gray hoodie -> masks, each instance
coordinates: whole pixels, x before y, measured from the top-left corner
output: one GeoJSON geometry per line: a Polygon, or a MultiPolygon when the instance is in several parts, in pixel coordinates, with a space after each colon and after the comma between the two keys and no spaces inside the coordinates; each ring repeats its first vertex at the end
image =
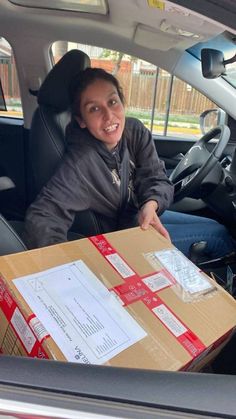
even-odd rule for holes
{"type": "Polygon", "coordinates": [[[164,164],[158,157],[150,131],[138,120],[133,118],[126,118],[125,128],[121,139],[117,146],[110,152],[105,145],[90,134],[87,129],[82,129],[75,123],[71,123],[67,131],[68,139],[68,148],[61,163],[59,168],[28,209],[26,216],[24,238],[29,248],[39,247],[66,241],[68,232],[74,220],[76,213],[89,209],[112,219],[122,218],[131,207],[133,214],[137,213],[140,207],[149,200],[157,200],[159,207],[158,212],[159,216],[171,204],[173,197],[173,186],[166,175],[164,164]],[[128,183],[122,186],[127,193],[121,193],[120,183],[124,181],[128,183]]]}

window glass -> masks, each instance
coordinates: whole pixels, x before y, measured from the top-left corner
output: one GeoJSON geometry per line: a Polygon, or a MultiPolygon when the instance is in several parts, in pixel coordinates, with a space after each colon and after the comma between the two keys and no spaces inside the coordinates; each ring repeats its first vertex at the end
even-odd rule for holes
{"type": "Polygon", "coordinates": [[[236,62],[233,63],[229,64],[228,64],[226,68],[226,74],[222,76],[230,83],[230,84],[236,88],[236,62]]]}
{"type": "Polygon", "coordinates": [[[168,123],[168,100],[167,102],[171,81],[171,75],[167,72],[160,68],[156,68],[155,83],[155,99],[153,111],[153,117],[152,130],[153,134],[160,135],[166,135],[166,127],[168,123]]]}
{"type": "Polygon", "coordinates": [[[13,54],[12,49],[8,42],[3,38],[0,37],[0,78],[6,104],[6,111],[0,111],[0,117],[5,116],[9,117],[22,118],[22,108],[21,101],[20,92],[17,74],[16,67],[13,54]]]}
{"type": "Polygon", "coordinates": [[[105,49],[97,47],[62,41],[59,41],[53,44],[52,51],[56,63],[68,50],[77,48],[88,54],[91,60],[92,67],[100,67],[113,74],[117,77],[123,88],[126,101],[126,115],[136,117],[142,121],[155,135],[198,139],[202,135],[199,123],[199,117],[202,112],[208,109],[217,108],[217,106],[194,88],[188,84],[173,76],[167,72],[145,61],[120,52],[105,49]]]}
{"type": "Polygon", "coordinates": [[[203,135],[200,129],[199,118],[200,114],[204,111],[217,108],[217,106],[205,96],[188,84],[173,76],[170,88],[170,101],[168,121],[166,132],[166,135],[171,136],[178,136],[198,139],[203,135]]]}

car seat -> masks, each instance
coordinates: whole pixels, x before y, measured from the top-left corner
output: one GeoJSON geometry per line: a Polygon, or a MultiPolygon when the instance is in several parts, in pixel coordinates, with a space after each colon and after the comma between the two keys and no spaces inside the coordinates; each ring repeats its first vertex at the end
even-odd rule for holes
{"type": "MultiPolygon", "coordinates": [[[[54,173],[61,160],[66,149],[65,130],[70,120],[70,116],[68,88],[71,81],[79,71],[84,69],[90,65],[90,59],[86,54],[78,50],[72,50],[65,54],[62,58],[52,69],[48,74],[37,93],[38,106],[33,116],[30,132],[28,148],[26,152],[27,170],[27,185],[28,205],[34,200],[37,194],[54,173]]],[[[23,222],[17,221],[8,221],[0,214],[0,255],[4,255],[23,251],[27,249],[20,236],[23,230],[23,222]]],[[[71,238],[78,238],[76,234],[71,238]]]]}
{"type": "MultiPolygon", "coordinates": [[[[28,205],[33,201],[39,192],[55,172],[67,148],[66,139],[66,128],[70,120],[70,110],[69,87],[78,72],[90,66],[90,58],[84,52],[77,50],[71,50],[65,54],[51,70],[46,77],[39,90],[37,96],[38,106],[33,116],[30,132],[27,157],[28,173],[27,177],[28,181],[27,187],[29,200],[28,205]]],[[[70,232],[69,239],[74,239],[83,236],[89,236],[107,231],[110,224],[106,218],[89,210],[80,212],[76,217],[71,230],[75,233],[70,232]]]]}
{"type": "Polygon", "coordinates": [[[78,73],[90,65],[90,59],[84,52],[77,50],[71,50],[65,54],[51,70],[46,77],[41,86],[37,94],[38,106],[33,116],[30,130],[28,152],[28,167],[29,171],[28,182],[28,195],[29,203],[31,203],[42,188],[53,175],[61,160],[66,150],[66,141],[65,134],[66,128],[70,120],[69,86],[71,82],[78,73]]]}
{"type": "Polygon", "coordinates": [[[8,223],[4,217],[0,214],[0,255],[2,256],[8,254],[15,253],[27,250],[27,249],[25,245],[19,236],[16,232],[16,230],[8,223]]]}

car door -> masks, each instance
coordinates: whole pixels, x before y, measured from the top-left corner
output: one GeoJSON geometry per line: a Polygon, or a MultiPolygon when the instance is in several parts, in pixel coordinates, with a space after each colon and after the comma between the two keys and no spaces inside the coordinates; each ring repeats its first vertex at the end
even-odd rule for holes
{"type": "Polygon", "coordinates": [[[0,50],[1,54],[0,59],[0,93],[1,97],[0,110],[0,213],[9,219],[19,220],[23,219],[26,205],[25,170],[25,143],[27,139],[27,132],[24,128],[24,124],[21,103],[21,99],[15,63],[13,53],[10,44],[4,38],[0,38],[0,50]]]}

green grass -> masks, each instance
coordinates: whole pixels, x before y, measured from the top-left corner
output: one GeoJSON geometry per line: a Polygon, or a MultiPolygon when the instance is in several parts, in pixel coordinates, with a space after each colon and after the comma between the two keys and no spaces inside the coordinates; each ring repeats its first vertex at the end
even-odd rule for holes
{"type": "MultiPolygon", "coordinates": [[[[197,115],[191,115],[187,114],[183,115],[177,114],[171,114],[169,117],[169,122],[183,123],[194,124],[199,124],[199,116],[197,115]]],[[[148,121],[152,120],[151,119],[151,112],[139,110],[126,109],[126,115],[128,116],[135,117],[141,120],[148,121]]],[[[165,121],[165,115],[161,114],[154,116],[154,123],[157,124],[165,121]]]]}

